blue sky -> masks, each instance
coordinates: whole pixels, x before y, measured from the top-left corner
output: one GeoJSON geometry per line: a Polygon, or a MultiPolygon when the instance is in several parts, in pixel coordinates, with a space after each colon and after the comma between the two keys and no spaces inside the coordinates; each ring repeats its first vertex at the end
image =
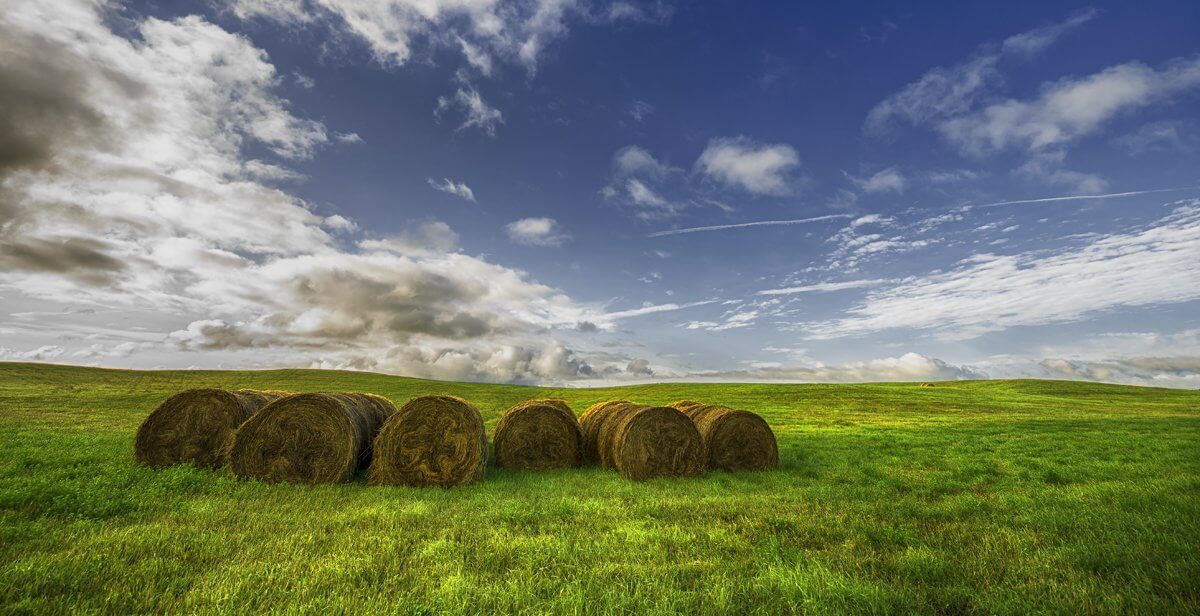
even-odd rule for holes
{"type": "Polygon", "coordinates": [[[862,381],[1031,376],[1196,387],[1200,381],[1200,66],[1196,3],[954,3],[829,5],[481,0],[110,2],[16,0],[0,19],[0,121],[8,133],[0,142],[0,359],[147,367],[332,367],[467,380],[589,384],[658,380],[862,381]]]}

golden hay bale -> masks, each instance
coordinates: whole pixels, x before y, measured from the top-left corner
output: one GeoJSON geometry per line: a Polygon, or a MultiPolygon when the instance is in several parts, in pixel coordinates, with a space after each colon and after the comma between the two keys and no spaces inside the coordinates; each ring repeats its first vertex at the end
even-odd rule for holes
{"type": "Polygon", "coordinates": [[[580,429],[584,444],[584,460],[589,463],[600,463],[598,446],[601,429],[608,419],[618,408],[632,403],[622,400],[615,400],[598,403],[586,409],[579,419],[580,429]]]}
{"type": "Polygon", "coordinates": [[[722,406],[708,405],[687,401],[682,401],[670,405],[683,411],[695,424],[702,437],[707,454],[707,469],[716,468],[731,471],[774,469],[778,466],[778,449],[775,436],[766,421],[756,414],[746,410],[737,410],[722,406]]]}
{"type": "Polygon", "coordinates": [[[305,393],[282,398],[268,405],[240,427],[234,436],[228,455],[230,470],[240,478],[255,478],[266,482],[318,483],[344,482],[351,479],[357,470],[369,463],[372,441],[387,418],[396,412],[394,405],[384,397],[363,393],[305,393]]]}
{"type": "Polygon", "coordinates": [[[199,467],[214,468],[224,464],[226,450],[235,430],[261,408],[288,393],[286,392],[243,390],[229,391],[218,389],[190,389],[171,396],[155,408],[139,427],[134,444],[135,459],[142,464],[158,467],[189,462],[199,467]]]}
{"type": "Polygon", "coordinates": [[[623,401],[616,401],[594,406],[586,414],[585,447],[597,451],[597,459],[604,468],[615,470],[628,479],[641,480],[656,477],[694,476],[703,473],[705,459],[702,440],[694,424],[678,410],[668,407],[657,407],[635,404],[623,401]]]}
{"type": "Polygon", "coordinates": [[[419,487],[464,485],[482,478],[486,470],[487,442],[483,421],[478,410],[467,401],[448,395],[428,395],[413,398],[405,404],[384,424],[374,444],[374,457],[368,476],[369,483],[403,485],[419,487]]]}
{"type": "Polygon", "coordinates": [[[531,400],[517,405],[506,411],[497,424],[493,438],[493,446],[496,463],[501,467],[525,470],[539,470],[576,467],[581,464],[583,456],[583,444],[578,421],[568,405],[560,400],[531,400]]]}

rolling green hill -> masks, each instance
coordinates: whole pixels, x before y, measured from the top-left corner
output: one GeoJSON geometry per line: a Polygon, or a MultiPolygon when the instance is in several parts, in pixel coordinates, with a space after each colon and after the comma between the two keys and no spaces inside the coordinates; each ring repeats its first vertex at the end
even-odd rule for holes
{"type": "Polygon", "coordinates": [[[0,364],[0,612],[106,611],[466,613],[509,612],[625,613],[1086,612],[1197,613],[1200,601],[1200,392],[1052,381],[991,381],[920,384],[806,385],[671,384],[602,389],[554,389],[438,382],[371,374],[314,370],[141,372],[27,364],[0,364]],[[155,472],[132,463],[132,440],[138,424],[166,395],[192,386],[371,391],[400,403],[414,394],[449,392],[478,405],[491,429],[506,407],[532,397],[562,397],[579,413],[593,402],[618,398],[654,404],[689,398],[755,410],[769,420],[780,441],[781,469],[771,472],[631,483],[598,468],[528,474],[491,468],[484,482],[452,490],[369,487],[362,483],[311,487],[236,481],[219,472],[180,467],[155,472]]]}

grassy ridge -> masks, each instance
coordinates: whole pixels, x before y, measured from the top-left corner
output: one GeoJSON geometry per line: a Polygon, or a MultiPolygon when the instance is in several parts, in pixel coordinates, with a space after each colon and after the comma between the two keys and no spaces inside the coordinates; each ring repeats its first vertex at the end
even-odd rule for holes
{"type": "Polygon", "coordinates": [[[0,611],[43,613],[83,609],[116,612],[177,611],[369,611],[387,613],[569,612],[812,613],[926,611],[966,613],[1089,612],[1196,613],[1200,601],[1200,392],[1047,381],[841,385],[670,385],[561,390],[427,381],[370,374],[312,370],[136,372],[25,364],[0,364],[0,611]],[[577,410],[612,397],[654,404],[689,397],[757,410],[771,423],[780,441],[781,468],[775,472],[631,483],[597,468],[535,474],[490,469],[484,483],[452,490],[367,487],[362,484],[310,487],[241,482],[186,466],[155,472],[132,464],[132,439],[137,426],[153,406],[179,388],[203,386],[372,391],[400,402],[417,393],[453,392],[477,404],[491,429],[505,407],[532,397],[561,396],[577,410]]]}

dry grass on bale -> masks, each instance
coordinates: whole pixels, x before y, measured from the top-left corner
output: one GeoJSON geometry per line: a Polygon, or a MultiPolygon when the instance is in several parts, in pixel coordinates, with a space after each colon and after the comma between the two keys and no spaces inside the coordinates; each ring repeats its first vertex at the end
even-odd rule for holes
{"type": "Polygon", "coordinates": [[[228,454],[230,470],[240,478],[254,478],[269,482],[285,482],[314,484],[350,481],[358,469],[369,464],[372,441],[387,418],[396,412],[395,406],[387,399],[373,394],[359,393],[305,393],[282,398],[268,405],[243,425],[235,434],[228,454]]]}
{"type": "Polygon", "coordinates": [[[570,407],[562,400],[531,400],[517,405],[506,411],[497,424],[493,438],[493,449],[496,462],[500,467],[523,470],[540,470],[576,467],[583,462],[583,441],[578,421],[570,407]]]}
{"type": "Polygon", "coordinates": [[[779,460],[777,441],[770,427],[762,417],[749,411],[732,409],[724,406],[709,405],[685,400],[669,405],[682,411],[696,426],[703,440],[707,454],[706,468],[730,471],[777,469],[779,460]]]}
{"type": "Polygon", "coordinates": [[[588,408],[580,420],[585,442],[585,449],[604,468],[615,470],[628,479],[643,480],[655,477],[697,476],[703,473],[705,456],[702,441],[696,427],[682,412],[670,407],[640,405],[624,401],[610,401],[588,408]]]}
{"type": "Polygon", "coordinates": [[[413,398],[401,407],[383,426],[374,444],[374,457],[368,476],[369,483],[413,486],[417,487],[465,485],[482,478],[486,470],[487,454],[487,439],[481,415],[475,407],[465,400],[450,395],[428,395],[413,398]]]}
{"type": "Polygon", "coordinates": [[[224,464],[226,450],[235,431],[261,408],[290,392],[244,390],[230,391],[218,389],[191,389],[170,396],[151,412],[138,429],[134,446],[135,459],[140,463],[154,467],[161,467],[189,462],[197,467],[214,468],[224,464]]]}
{"type": "Polygon", "coordinates": [[[580,428],[584,443],[584,460],[588,463],[595,464],[600,462],[598,446],[600,429],[610,415],[620,408],[631,403],[624,400],[615,400],[598,403],[586,409],[579,419],[580,428]]]}

